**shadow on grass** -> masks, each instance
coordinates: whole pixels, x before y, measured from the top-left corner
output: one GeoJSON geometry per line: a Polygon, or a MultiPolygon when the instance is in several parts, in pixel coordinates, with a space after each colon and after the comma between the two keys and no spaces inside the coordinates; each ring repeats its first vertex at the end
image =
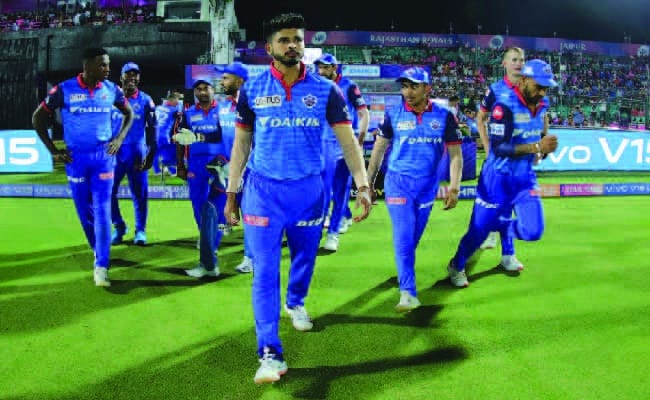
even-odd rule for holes
{"type": "Polygon", "coordinates": [[[182,347],[127,369],[104,380],[81,388],[67,396],[49,398],[66,399],[185,399],[254,399],[276,395],[281,398],[322,399],[359,399],[380,395],[387,383],[393,380],[401,385],[420,382],[433,374],[442,374],[469,357],[465,349],[435,327],[435,317],[443,307],[438,305],[424,306],[406,316],[394,314],[392,300],[384,300],[387,289],[394,289],[395,278],[390,278],[372,287],[328,313],[316,317],[315,324],[323,329],[306,333],[294,331],[286,315],[281,321],[281,334],[284,338],[289,371],[278,384],[261,386],[253,384],[253,376],[258,365],[254,354],[255,342],[253,330],[238,332],[182,347]],[[411,341],[426,343],[412,351],[411,341]],[[359,307],[372,302],[376,305],[360,312],[359,307]]]}

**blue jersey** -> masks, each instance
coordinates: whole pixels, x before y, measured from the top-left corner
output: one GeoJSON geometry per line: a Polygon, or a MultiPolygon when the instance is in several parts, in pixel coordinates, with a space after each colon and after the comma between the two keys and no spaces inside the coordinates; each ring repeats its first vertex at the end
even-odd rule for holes
{"type": "Polygon", "coordinates": [[[169,104],[168,102],[164,102],[162,105],[156,106],[155,110],[156,122],[156,134],[158,147],[159,146],[171,144],[171,138],[173,130],[176,128],[176,124],[180,119],[181,110],[178,106],[169,104]]]}
{"type": "Polygon", "coordinates": [[[508,171],[514,174],[526,174],[530,172],[535,158],[535,154],[514,155],[514,150],[517,145],[539,142],[542,136],[548,105],[547,98],[542,99],[533,113],[528,107],[518,87],[510,91],[510,95],[501,97],[495,102],[489,115],[488,132],[491,150],[485,162],[485,167],[491,168],[502,171],[508,171]]]}
{"type": "Polygon", "coordinates": [[[81,73],[76,78],[72,78],[54,86],[43,103],[46,110],[52,112],[56,109],[60,109],[64,134],[64,139],[67,149],[82,151],[95,150],[99,145],[107,142],[112,138],[111,119],[112,105],[125,105],[126,100],[122,90],[113,82],[106,80],[98,82],[94,88],[90,88],[83,82],[81,73]]]}
{"type": "Polygon", "coordinates": [[[452,145],[462,143],[455,117],[448,109],[441,107],[429,100],[429,106],[420,114],[415,112],[404,102],[386,112],[383,123],[380,127],[378,135],[391,141],[391,150],[388,160],[388,171],[414,177],[428,177],[436,174],[438,165],[444,153],[445,144],[452,145]]]}
{"type": "Polygon", "coordinates": [[[492,109],[496,101],[508,97],[515,86],[507,77],[503,79],[490,85],[490,86],[481,102],[480,106],[480,110],[484,112],[490,112],[492,109]]]}
{"type": "Polygon", "coordinates": [[[249,168],[263,177],[280,180],[296,180],[315,175],[321,175],[322,137],[325,125],[351,124],[349,112],[340,90],[333,82],[319,77],[315,74],[308,74],[302,64],[299,79],[289,87],[282,80],[282,75],[272,64],[269,70],[246,82],[240,91],[237,107],[237,124],[243,127],[253,129],[255,150],[249,162],[249,168]]]}
{"type": "Polygon", "coordinates": [[[213,102],[207,112],[201,108],[199,104],[189,108],[183,113],[181,127],[188,129],[196,133],[206,135],[211,143],[203,142],[198,142],[194,143],[189,146],[189,156],[196,155],[210,155],[215,156],[219,154],[226,155],[222,140],[222,134],[221,127],[219,123],[219,112],[216,101],[213,102]]]}
{"type": "Polygon", "coordinates": [[[227,158],[230,159],[230,157],[235,137],[236,109],[236,102],[231,96],[218,103],[219,113],[219,123],[221,127],[222,135],[222,139],[227,158]]]}
{"type": "MultiPolygon", "coordinates": [[[[130,104],[134,114],[133,122],[122,144],[146,144],[145,127],[155,128],[156,124],[155,115],[155,105],[151,97],[146,93],[137,89],[131,96],[127,97],[127,100],[130,104]]],[[[112,113],[112,124],[114,136],[118,134],[123,118],[123,114],[117,110],[112,113]]]]}

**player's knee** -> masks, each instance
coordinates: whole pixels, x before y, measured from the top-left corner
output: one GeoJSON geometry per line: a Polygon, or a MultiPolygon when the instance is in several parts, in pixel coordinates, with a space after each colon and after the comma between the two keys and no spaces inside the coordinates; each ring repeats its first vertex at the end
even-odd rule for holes
{"type": "Polygon", "coordinates": [[[544,230],[544,224],[540,224],[535,226],[519,226],[518,224],[516,231],[517,231],[517,235],[520,240],[529,241],[536,241],[540,240],[543,234],[544,230]]]}

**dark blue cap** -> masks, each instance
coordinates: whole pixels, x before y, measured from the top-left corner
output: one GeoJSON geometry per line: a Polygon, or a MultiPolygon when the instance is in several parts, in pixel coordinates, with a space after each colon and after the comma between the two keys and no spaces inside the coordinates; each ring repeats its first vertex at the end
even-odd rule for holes
{"type": "Polygon", "coordinates": [[[318,59],[314,61],[314,64],[336,65],[338,65],[338,61],[336,60],[335,56],[329,53],[323,53],[318,59]]]}
{"type": "Polygon", "coordinates": [[[217,71],[224,73],[232,74],[238,76],[244,80],[248,80],[248,69],[243,63],[239,62],[234,62],[224,67],[216,67],[217,71]]]}
{"type": "Polygon", "coordinates": [[[140,69],[138,65],[136,63],[132,62],[128,62],[122,67],[121,72],[122,75],[128,72],[133,71],[140,73],[140,69]]]}
{"type": "Polygon", "coordinates": [[[406,80],[417,84],[421,83],[430,84],[429,74],[426,70],[420,67],[411,67],[404,70],[396,80],[398,82],[406,80]]]}
{"type": "Polygon", "coordinates": [[[554,87],[558,85],[556,81],[553,79],[554,77],[551,66],[543,60],[538,59],[534,59],[525,63],[521,70],[521,75],[523,76],[532,78],[537,84],[546,87],[554,87]]]}
{"type": "Polygon", "coordinates": [[[199,84],[204,83],[210,86],[213,86],[212,80],[208,78],[198,78],[194,80],[192,84],[192,88],[195,89],[199,84]]]}

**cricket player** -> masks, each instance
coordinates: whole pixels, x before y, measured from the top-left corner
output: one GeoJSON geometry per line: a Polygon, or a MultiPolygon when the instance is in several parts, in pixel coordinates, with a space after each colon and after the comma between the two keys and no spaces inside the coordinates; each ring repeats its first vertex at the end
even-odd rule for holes
{"type": "MultiPolygon", "coordinates": [[[[122,243],[123,238],[127,231],[127,226],[121,214],[117,195],[121,181],[126,174],[133,202],[135,214],[135,227],[134,244],[142,246],[147,244],[146,227],[148,208],[148,170],[152,167],[156,150],[156,131],[155,104],[149,95],[138,88],[141,72],[139,66],[133,62],[128,62],[122,67],[120,79],[124,93],[134,112],[134,121],[116,157],[115,177],[111,197],[111,216],[114,229],[112,234],[111,243],[115,245],[122,243]]],[[[121,125],[122,113],[113,113],[113,130],[121,125]]]]}
{"type": "Polygon", "coordinates": [[[282,236],[285,231],[291,256],[285,308],[297,330],[306,331],[312,329],[313,323],[304,305],[311,281],[324,218],[323,185],[321,175],[322,135],[325,124],[332,126],[339,140],[345,159],[359,189],[357,204],[363,206],[363,213],[356,217],[356,222],[365,219],[371,208],[367,178],[362,155],[352,129],[350,116],[340,91],[334,83],[309,73],[301,60],[304,54],[304,18],[298,14],[290,13],[276,16],[264,27],[267,34],[266,51],[273,59],[270,70],[248,80],[240,91],[237,107],[237,124],[235,141],[231,155],[226,207],[224,213],[232,225],[239,223],[239,208],[235,199],[246,162],[250,170],[244,189],[242,209],[245,235],[249,242],[255,265],[252,294],[260,366],[255,374],[254,381],[260,383],[277,381],[288,370],[279,334],[280,304],[280,261],[282,236]],[[248,161],[254,131],[255,149],[248,161]]]}
{"type": "MultiPolygon", "coordinates": [[[[344,215],[349,199],[351,183],[351,176],[343,158],[342,152],[336,136],[330,127],[326,125],[323,147],[323,157],[324,163],[323,178],[325,186],[325,210],[326,214],[332,202],[332,210],[328,228],[326,241],[323,248],[330,251],[337,251],[339,243],[339,231],[343,223],[347,229],[347,221],[344,221],[344,215]]],[[[319,75],[336,83],[342,92],[348,108],[352,113],[352,129],[358,133],[357,137],[360,147],[362,148],[369,122],[369,111],[359,88],[355,82],[344,77],[337,72],[338,62],[332,54],[325,53],[313,63],[317,65],[319,75]]]]}
{"type": "Polygon", "coordinates": [[[548,100],[545,96],[548,89],[557,86],[550,65],[541,60],[535,59],[523,64],[519,81],[509,95],[497,98],[492,108],[488,128],[488,133],[490,150],[479,178],[476,198],[468,230],[461,240],[455,255],[450,261],[447,269],[451,283],[457,287],[465,287],[469,285],[465,270],[467,261],[483,242],[490,231],[500,230],[501,226],[510,224],[514,237],[521,240],[533,241],[541,239],[544,229],[544,219],[539,187],[532,167],[539,158],[556,150],[558,142],[556,135],[543,135],[547,128],[546,115],[548,108],[548,100]],[[511,221],[510,215],[513,208],[517,219],[511,221]]]}
{"type": "Polygon", "coordinates": [[[95,255],[94,268],[94,281],[96,286],[105,287],[111,286],[108,275],[111,241],[111,216],[110,199],[114,176],[115,158],[133,122],[133,112],[121,89],[114,83],[107,79],[110,71],[110,57],[104,48],[89,48],[83,51],[83,72],[53,87],[45,101],[38,106],[33,115],[32,120],[33,125],[40,138],[51,153],[55,162],[64,162],[67,176],[76,210],[87,240],[95,255]],[[60,108],[64,132],[65,149],[57,149],[47,133],[47,124],[51,113],[60,108]],[[111,126],[111,114],[113,105],[124,115],[118,134],[113,138],[111,126]]]}
{"type": "Polygon", "coordinates": [[[399,283],[400,299],[395,308],[396,312],[408,312],[420,306],[417,294],[415,272],[415,257],[416,249],[426,226],[438,191],[439,184],[437,170],[446,146],[450,157],[450,183],[444,203],[444,210],[454,208],[457,204],[463,165],[461,147],[462,141],[455,116],[446,108],[440,107],[430,99],[431,86],[428,72],[421,67],[412,67],[403,71],[397,80],[400,84],[403,101],[398,107],[388,110],[376,138],[368,168],[369,179],[373,186],[387,148],[392,146],[384,182],[385,200],[392,223],[394,249],[399,283]]]}

